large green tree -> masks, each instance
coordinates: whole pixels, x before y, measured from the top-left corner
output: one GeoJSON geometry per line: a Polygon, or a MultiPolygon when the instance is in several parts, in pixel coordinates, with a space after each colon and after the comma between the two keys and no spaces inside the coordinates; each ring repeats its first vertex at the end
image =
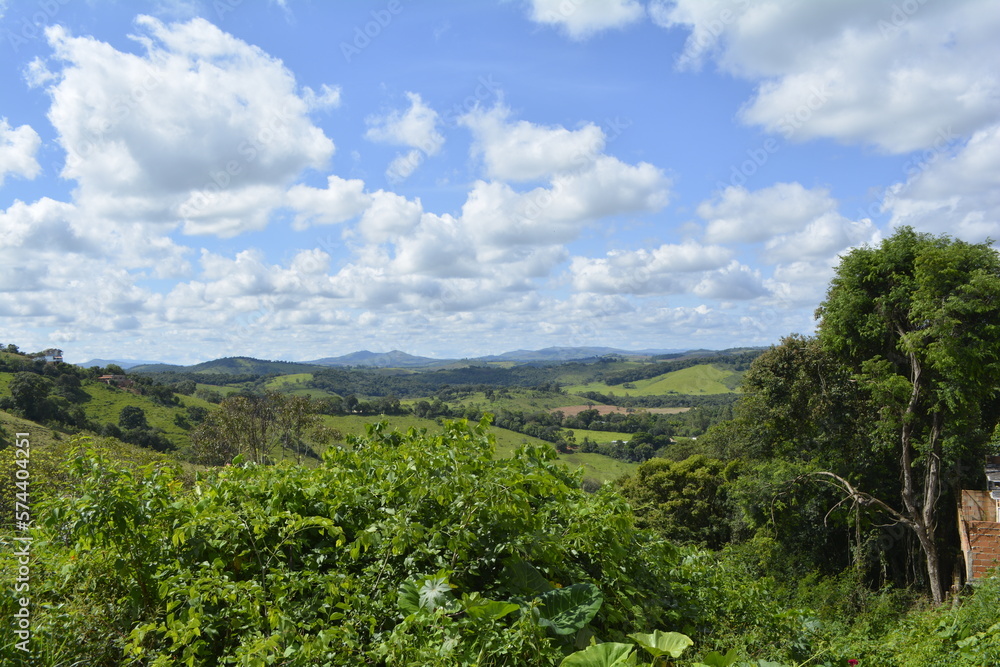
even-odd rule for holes
{"type": "Polygon", "coordinates": [[[818,309],[818,337],[824,348],[843,360],[853,370],[859,388],[879,407],[879,418],[870,430],[874,447],[891,448],[897,458],[901,491],[898,501],[880,498],[852,485],[840,476],[835,478],[858,501],[878,506],[913,531],[923,550],[932,597],[939,603],[944,594],[938,536],[945,466],[966,457],[979,457],[997,418],[993,408],[1000,383],[1000,258],[990,243],[971,244],[945,236],[922,235],[905,226],[877,246],[854,249],[842,259],[824,301],[818,309]]]}
{"type": "Polygon", "coordinates": [[[252,463],[263,463],[267,460],[278,424],[277,401],[271,392],[266,395],[240,394],[228,397],[221,402],[218,410],[213,411],[191,434],[194,457],[197,462],[209,465],[221,465],[229,463],[239,454],[252,463]]]}
{"type": "Polygon", "coordinates": [[[39,420],[46,418],[51,413],[51,406],[48,397],[53,385],[51,380],[35,373],[25,372],[19,372],[14,376],[9,385],[9,390],[16,406],[28,419],[39,420]]]}

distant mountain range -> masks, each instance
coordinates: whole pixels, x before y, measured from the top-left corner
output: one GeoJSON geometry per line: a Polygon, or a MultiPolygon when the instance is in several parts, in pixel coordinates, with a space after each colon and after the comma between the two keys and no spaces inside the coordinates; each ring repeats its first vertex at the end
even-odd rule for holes
{"type": "Polygon", "coordinates": [[[485,361],[510,361],[519,362],[542,361],[569,361],[596,358],[609,355],[634,356],[651,356],[684,352],[684,350],[649,350],[631,351],[607,347],[550,347],[539,350],[518,350],[495,355],[480,357],[476,360],[485,361]]]}
{"type": "MultiPolygon", "coordinates": [[[[245,357],[229,357],[186,366],[149,361],[96,359],[77,365],[85,367],[116,364],[127,370],[132,368],[137,372],[167,372],[174,371],[235,374],[304,373],[323,367],[344,367],[428,369],[448,366],[505,362],[510,363],[553,363],[594,359],[610,355],[632,357],[679,356],[699,356],[718,352],[707,350],[652,349],[632,350],[597,346],[591,347],[551,347],[538,350],[520,350],[468,359],[440,359],[413,355],[397,350],[381,353],[364,350],[345,355],[300,362],[278,361],[267,361],[245,357]]],[[[736,353],[744,348],[730,350],[736,353]]]]}
{"type": "Polygon", "coordinates": [[[329,357],[311,361],[301,362],[306,364],[323,366],[336,367],[354,366],[380,368],[412,368],[425,367],[452,363],[455,360],[445,360],[412,355],[398,350],[393,350],[386,353],[377,353],[364,350],[337,357],[329,357]]]}
{"type": "Polygon", "coordinates": [[[74,364],[84,368],[90,368],[94,366],[105,367],[111,364],[115,364],[125,370],[138,366],[157,364],[163,363],[156,361],[131,360],[93,359],[83,363],[74,364]]]}

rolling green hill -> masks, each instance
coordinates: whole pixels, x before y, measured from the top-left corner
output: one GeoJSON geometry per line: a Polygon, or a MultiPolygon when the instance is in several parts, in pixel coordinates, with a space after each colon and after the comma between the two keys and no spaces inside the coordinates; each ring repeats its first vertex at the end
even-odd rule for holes
{"type": "Polygon", "coordinates": [[[700,364],[654,377],[620,385],[609,385],[603,382],[593,382],[565,387],[568,393],[596,392],[608,395],[623,396],[627,394],[631,396],[655,396],[669,394],[703,395],[733,393],[736,382],[740,376],[740,372],[719,368],[710,364],[700,364]]]}
{"type": "MultiPolygon", "coordinates": [[[[471,391],[453,400],[447,400],[448,405],[454,407],[477,406],[488,411],[509,410],[525,412],[544,411],[589,403],[586,398],[569,394],[526,389],[513,388],[493,391],[492,398],[487,398],[486,392],[480,391],[471,391]]],[[[416,401],[407,401],[411,403],[416,401]]]]}
{"type": "Polygon", "coordinates": [[[210,374],[255,375],[275,375],[305,373],[322,369],[321,366],[291,362],[261,360],[248,357],[230,357],[213,360],[190,366],[174,366],[161,364],[150,366],[135,366],[130,372],[144,373],[157,372],[171,372],[175,371],[187,373],[210,374]]]}

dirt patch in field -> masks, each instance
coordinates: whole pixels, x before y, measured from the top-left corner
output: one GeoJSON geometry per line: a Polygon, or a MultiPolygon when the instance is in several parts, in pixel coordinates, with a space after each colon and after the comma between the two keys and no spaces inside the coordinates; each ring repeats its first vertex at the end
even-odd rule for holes
{"type": "MultiPolygon", "coordinates": [[[[621,413],[626,413],[631,409],[619,406],[595,405],[578,405],[551,409],[550,412],[561,412],[567,416],[574,416],[586,410],[591,409],[597,410],[600,414],[621,413]]],[[[644,411],[655,414],[677,414],[685,412],[691,409],[690,407],[667,407],[663,408],[632,408],[632,412],[639,412],[644,411]]]]}

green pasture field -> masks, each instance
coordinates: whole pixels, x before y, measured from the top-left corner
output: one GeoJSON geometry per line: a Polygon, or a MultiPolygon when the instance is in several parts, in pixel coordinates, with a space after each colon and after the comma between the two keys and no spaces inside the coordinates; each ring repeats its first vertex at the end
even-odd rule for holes
{"type": "MultiPolygon", "coordinates": [[[[558,408],[586,404],[588,399],[568,394],[548,392],[527,389],[506,389],[508,396],[496,396],[492,399],[487,399],[484,392],[474,392],[455,401],[448,401],[448,405],[466,407],[475,405],[486,411],[504,410],[526,412],[548,411],[558,408]]],[[[406,403],[412,404],[418,400],[431,400],[429,399],[417,399],[406,403]]],[[[497,390],[494,394],[499,394],[501,390],[497,390]]]]}
{"type": "Polygon", "coordinates": [[[583,441],[585,437],[597,443],[609,443],[615,441],[629,441],[633,435],[629,433],[608,431],[581,429],[563,429],[564,433],[572,431],[578,444],[583,441]]]}
{"type": "MultiPolygon", "coordinates": [[[[170,408],[155,403],[149,398],[99,383],[92,383],[83,385],[82,389],[91,399],[82,404],[84,411],[89,419],[101,423],[112,423],[117,425],[122,408],[129,406],[139,407],[144,411],[148,424],[152,427],[161,429],[166,437],[175,445],[179,447],[188,443],[189,439],[188,432],[174,423],[174,415],[181,414],[177,408],[170,408]]],[[[210,404],[195,398],[186,396],[181,398],[184,404],[199,405],[207,408],[210,404]]]]}
{"type": "Polygon", "coordinates": [[[738,374],[734,371],[722,370],[708,364],[701,364],[629,384],[629,389],[622,385],[608,385],[602,382],[596,382],[566,387],[567,393],[597,392],[608,395],[622,396],[626,395],[639,397],[646,396],[659,396],[673,393],[689,395],[701,395],[734,393],[725,381],[732,382],[732,378],[738,374]]]}

